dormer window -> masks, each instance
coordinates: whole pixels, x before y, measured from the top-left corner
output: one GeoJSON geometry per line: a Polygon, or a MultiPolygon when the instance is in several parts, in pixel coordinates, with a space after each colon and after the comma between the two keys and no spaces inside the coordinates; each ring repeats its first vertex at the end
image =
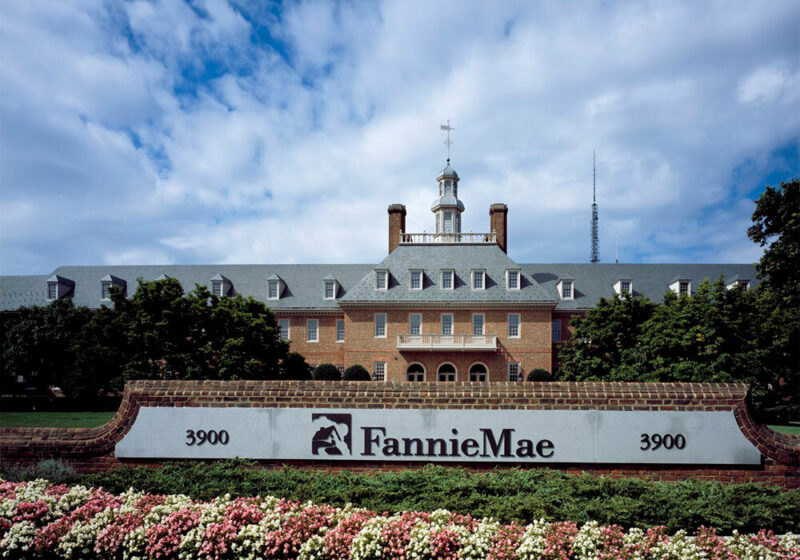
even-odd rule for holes
{"type": "Polygon", "coordinates": [[[211,285],[211,291],[213,295],[219,298],[226,297],[228,296],[233,286],[231,281],[221,274],[216,274],[210,279],[211,285]]]}
{"type": "Polygon", "coordinates": [[[329,274],[324,279],[324,286],[323,295],[324,299],[328,300],[332,300],[337,298],[338,296],[340,284],[333,275],[329,274]]]}
{"type": "Polygon", "coordinates": [[[507,269],[506,272],[506,288],[509,290],[519,290],[521,282],[520,281],[520,271],[517,269],[507,269]]]}
{"type": "Polygon", "coordinates": [[[449,269],[443,269],[441,272],[441,288],[445,290],[450,290],[454,289],[454,271],[449,269]]]}
{"type": "Polygon", "coordinates": [[[677,278],[669,284],[669,288],[675,293],[679,295],[683,295],[690,296],[692,292],[692,284],[690,279],[686,278],[677,278]]]}
{"type": "Polygon", "coordinates": [[[384,291],[388,289],[388,270],[383,269],[375,270],[375,289],[384,291]]]}
{"type": "Polygon", "coordinates": [[[564,300],[570,300],[574,299],[574,287],[572,279],[560,279],[557,285],[559,296],[564,300]]]}
{"type": "Polygon", "coordinates": [[[127,284],[125,280],[109,274],[101,279],[101,300],[111,300],[111,287],[114,286],[118,288],[124,297],[126,294],[126,286],[127,284]]]}
{"type": "Polygon", "coordinates": [[[485,270],[481,269],[473,269],[471,273],[472,281],[472,290],[485,290],[485,270]]]}
{"type": "Polygon", "coordinates": [[[55,275],[47,280],[47,299],[52,301],[70,295],[74,290],[75,283],[71,280],[57,275],[55,275]]]}
{"type": "Polygon", "coordinates": [[[613,286],[615,293],[621,295],[633,295],[633,283],[631,279],[619,279],[613,286]]]}
{"type": "Polygon", "coordinates": [[[410,283],[409,288],[412,290],[421,290],[423,286],[423,270],[410,270],[410,283]]]}
{"type": "Polygon", "coordinates": [[[742,279],[737,276],[730,280],[726,286],[727,289],[730,290],[739,287],[743,290],[747,291],[750,287],[750,279],[742,279]]]}
{"type": "Polygon", "coordinates": [[[267,279],[267,300],[277,300],[281,298],[283,291],[285,285],[281,278],[275,274],[271,274],[267,279]]]}

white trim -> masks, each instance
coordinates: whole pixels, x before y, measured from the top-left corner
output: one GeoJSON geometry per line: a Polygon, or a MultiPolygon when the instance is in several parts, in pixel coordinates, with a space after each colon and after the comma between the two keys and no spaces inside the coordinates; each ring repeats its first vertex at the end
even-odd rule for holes
{"type": "Polygon", "coordinates": [[[306,342],[311,343],[315,343],[319,342],[319,319],[306,319],[306,342]],[[312,322],[315,323],[315,338],[311,339],[309,335],[311,331],[310,326],[312,322]]]}
{"type": "Polygon", "coordinates": [[[441,289],[450,291],[455,289],[455,271],[452,269],[441,269],[440,274],[440,285],[441,289]],[[445,287],[444,282],[445,274],[449,274],[450,278],[450,287],[445,287]]]}
{"type": "Polygon", "coordinates": [[[513,339],[517,339],[521,338],[521,313],[508,313],[507,316],[507,333],[506,331],[507,338],[513,339]],[[510,334],[511,330],[511,326],[510,317],[513,316],[517,316],[517,324],[516,326],[517,330],[517,334],[515,335],[510,334]]]}
{"type": "Polygon", "coordinates": [[[281,280],[274,279],[272,280],[267,280],[267,300],[276,300],[280,299],[282,291],[282,284],[281,280]],[[275,287],[275,291],[276,295],[272,297],[272,289],[273,285],[275,287]]]}
{"type": "Polygon", "coordinates": [[[619,279],[614,283],[613,288],[615,293],[619,295],[633,295],[633,283],[632,279],[628,278],[619,279]],[[628,283],[628,287],[627,291],[623,290],[623,284],[628,283]]]}
{"type": "MultiPolygon", "coordinates": [[[[425,382],[427,378],[427,372],[425,367],[423,363],[417,362],[412,362],[406,367],[405,372],[405,379],[408,383],[409,380],[408,377],[409,371],[408,371],[411,367],[415,365],[419,365],[422,369],[422,379],[414,382],[425,382]]],[[[415,374],[417,373],[419,372],[415,372],[415,374]]]]}
{"type": "Polygon", "coordinates": [[[373,361],[373,380],[380,382],[386,382],[388,377],[388,363],[385,361],[373,361]],[[383,372],[382,373],[383,379],[377,379],[378,364],[382,365],[383,372]]]}
{"type": "Polygon", "coordinates": [[[323,287],[323,298],[326,300],[333,300],[337,299],[338,291],[338,282],[335,280],[324,280],[323,287]],[[328,297],[328,287],[331,286],[331,291],[332,295],[328,297]]]}
{"type": "Polygon", "coordinates": [[[423,289],[424,281],[424,274],[422,269],[409,269],[409,290],[416,291],[420,291],[423,289]],[[419,286],[414,288],[413,282],[415,274],[419,274],[419,286]]]}
{"type": "Polygon", "coordinates": [[[472,313],[471,320],[471,335],[486,335],[486,328],[485,313],[478,312],[480,313],[472,313]],[[477,316],[481,316],[481,332],[475,332],[475,319],[477,316]]]}
{"type": "Polygon", "coordinates": [[[389,273],[388,269],[375,269],[375,290],[382,291],[388,290],[389,278],[389,273]],[[379,283],[382,274],[383,278],[383,282],[379,283]]]}
{"type": "Polygon", "coordinates": [[[437,382],[444,382],[449,383],[458,381],[458,370],[454,363],[448,362],[443,362],[437,366],[436,371],[436,378],[437,382]],[[453,367],[454,373],[453,372],[454,378],[452,381],[440,381],[440,372],[441,368],[446,365],[449,365],[453,367]]]}
{"type": "Polygon", "coordinates": [[[279,336],[280,338],[282,329],[281,322],[286,321],[286,338],[281,337],[281,340],[290,340],[291,332],[291,322],[290,318],[278,318],[279,336]]]}
{"type": "Polygon", "coordinates": [[[345,319],[335,319],[335,343],[344,343],[346,334],[345,331],[345,319]],[[339,327],[340,322],[341,324],[341,339],[339,336],[340,332],[339,327]]]}
{"type": "Polygon", "coordinates": [[[409,314],[408,323],[409,327],[408,331],[410,335],[422,335],[422,313],[416,312],[410,312],[409,314]],[[411,317],[415,315],[419,317],[419,332],[415,333],[413,332],[412,325],[411,317]]]}
{"type": "Polygon", "coordinates": [[[557,286],[559,297],[563,300],[574,300],[575,296],[575,292],[574,279],[570,278],[563,278],[558,280],[557,286]],[[566,293],[565,287],[569,286],[569,293],[566,293]]]}
{"type": "Polygon", "coordinates": [[[383,312],[374,313],[373,320],[374,318],[374,328],[373,330],[374,338],[387,338],[388,324],[388,318],[387,313],[383,312]],[[377,319],[379,316],[383,316],[383,334],[379,335],[378,332],[378,323],[377,319]]]}
{"type": "Polygon", "coordinates": [[[101,298],[100,296],[101,301],[111,301],[110,292],[110,288],[114,285],[113,281],[101,281],[101,298]]]}
{"type": "Polygon", "coordinates": [[[521,278],[522,280],[521,270],[518,268],[510,268],[505,270],[506,284],[506,289],[512,291],[519,291],[521,288],[521,278]],[[516,277],[516,286],[512,287],[510,284],[510,277],[512,276],[512,272],[516,277]]]}
{"type": "Polygon", "coordinates": [[[59,286],[58,282],[47,282],[47,297],[48,301],[52,301],[58,299],[59,299],[58,290],[59,292],[59,286]],[[55,294],[51,296],[51,290],[55,289],[54,290],[55,294]]]}
{"type": "Polygon", "coordinates": [[[484,291],[486,288],[486,273],[485,269],[472,269],[470,277],[471,277],[471,289],[474,291],[484,291]],[[476,287],[476,278],[481,278],[481,287],[476,287]]]}
{"type": "Polygon", "coordinates": [[[507,362],[507,381],[512,382],[517,382],[522,381],[522,377],[523,377],[522,373],[521,362],[507,362]],[[516,366],[517,371],[516,374],[517,379],[511,380],[511,372],[512,366],[516,366]]]}
{"type": "Polygon", "coordinates": [[[471,364],[468,369],[467,373],[469,382],[472,382],[472,368],[478,365],[482,366],[485,370],[485,374],[486,378],[482,381],[478,380],[474,381],[475,382],[488,382],[490,375],[490,371],[488,367],[485,363],[479,361],[471,364]]]}
{"type": "Polygon", "coordinates": [[[668,286],[676,294],[681,296],[681,285],[685,283],[687,288],[686,295],[689,296],[692,294],[692,283],[691,279],[687,278],[678,278],[668,286]]]}
{"type": "Polygon", "coordinates": [[[453,336],[455,328],[454,327],[454,313],[440,313],[440,335],[449,336],[453,336]],[[443,332],[444,328],[443,317],[448,316],[450,317],[450,332],[448,333],[443,332]]]}

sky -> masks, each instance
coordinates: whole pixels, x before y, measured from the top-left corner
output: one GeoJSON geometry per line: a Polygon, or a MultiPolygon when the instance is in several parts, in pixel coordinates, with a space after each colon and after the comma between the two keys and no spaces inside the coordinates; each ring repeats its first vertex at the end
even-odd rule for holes
{"type": "Polygon", "coordinates": [[[520,263],[589,262],[592,191],[592,153],[595,149],[600,262],[687,263],[744,263],[757,261],[763,250],[745,236],[757,198],[763,188],[800,175],[800,3],[793,1],[548,2],[391,0],[366,2],[146,1],[9,0],[0,2],[0,275],[47,274],[60,265],[267,263],[378,263],[387,255],[388,205],[402,202],[408,209],[407,232],[433,231],[436,178],[448,156],[441,124],[452,124],[451,162],[461,178],[458,195],[465,205],[462,231],[487,232],[491,203],[508,204],[509,256],[520,263]]]}

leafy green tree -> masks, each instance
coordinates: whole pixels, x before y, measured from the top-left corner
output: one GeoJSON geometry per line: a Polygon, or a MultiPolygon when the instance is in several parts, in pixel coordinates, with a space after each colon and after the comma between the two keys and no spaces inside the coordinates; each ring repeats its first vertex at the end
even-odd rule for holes
{"type": "Polygon", "coordinates": [[[788,411],[789,418],[797,419],[800,415],[800,178],[795,178],[788,182],[782,182],[779,188],[768,186],[756,202],[756,208],[752,217],[753,225],[748,230],[748,237],[766,249],[756,267],[762,281],[759,288],[760,321],[763,328],[760,343],[766,352],[765,364],[771,374],[768,384],[772,388],[764,397],[764,407],[788,411]]]}
{"type": "Polygon", "coordinates": [[[292,380],[312,380],[312,372],[310,366],[306,363],[305,359],[301,354],[294,352],[290,352],[283,360],[281,364],[281,379],[292,380]]]}
{"type": "Polygon", "coordinates": [[[641,296],[624,295],[614,295],[611,299],[601,298],[595,307],[588,311],[585,316],[572,319],[572,325],[575,330],[571,338],[562,351],[562,379],[582,381],[631,381],[639,378],[639,372],[632,368],[637,358],[639,339],[643,325],[652,315],[658,305],[641,296]]]}

